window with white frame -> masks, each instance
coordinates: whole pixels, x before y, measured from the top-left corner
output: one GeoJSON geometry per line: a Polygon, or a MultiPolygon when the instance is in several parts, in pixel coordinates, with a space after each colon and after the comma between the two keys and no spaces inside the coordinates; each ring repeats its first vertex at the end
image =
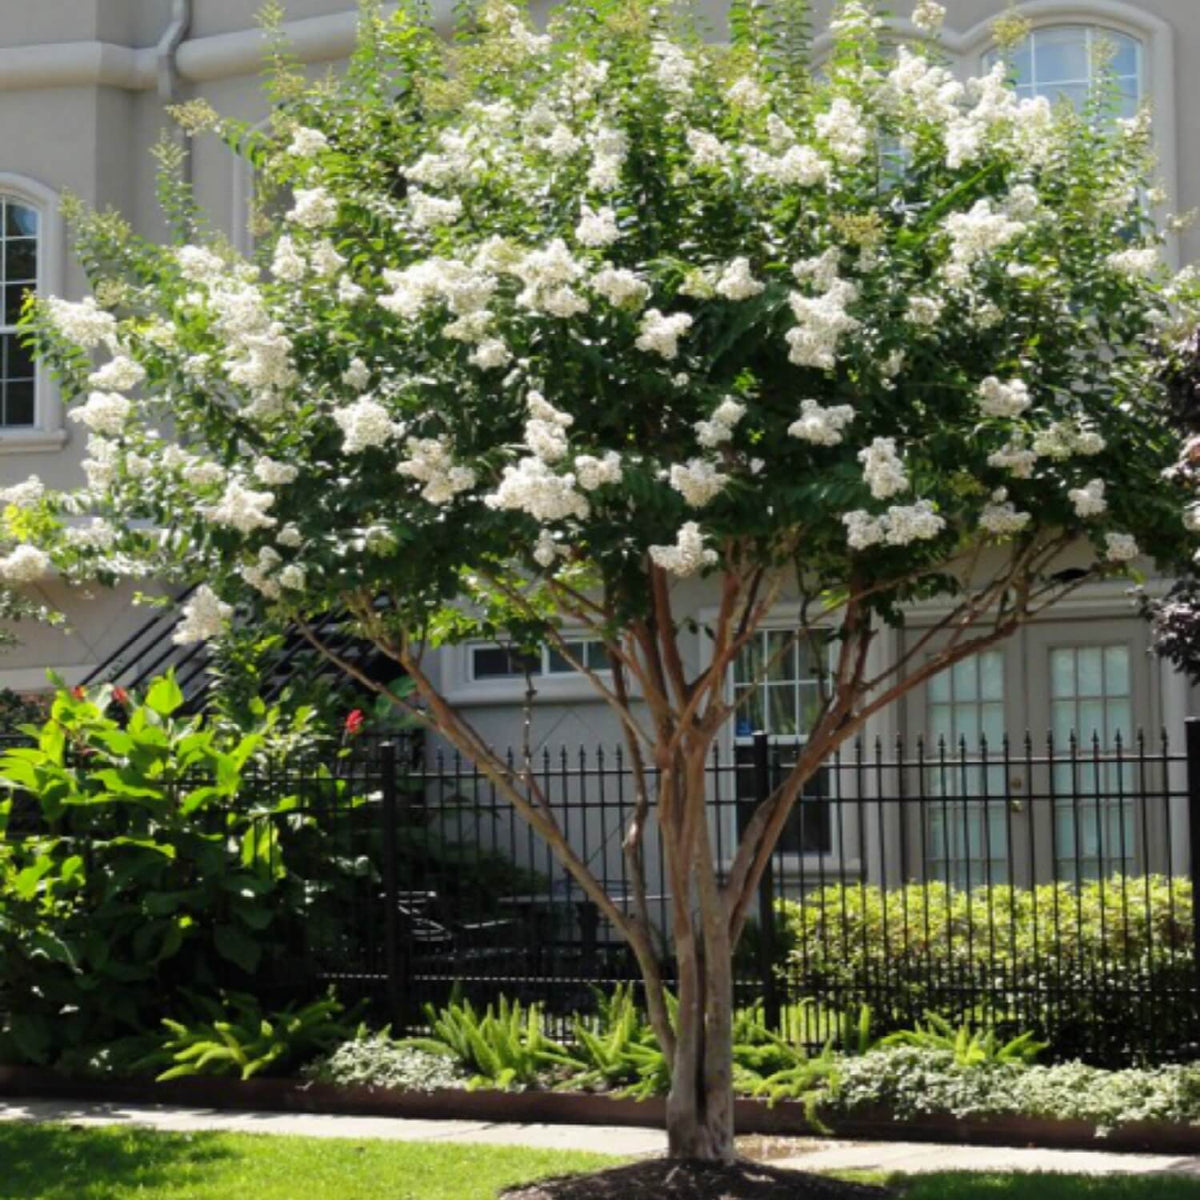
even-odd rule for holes
{"type": "Polygon", "coordinates": [[[23,345],[17,326],[26,294],[38,290],[41,228],[41,214],[32,205],[13,195],[0,193],[0,348],[0,429],[31,429],[37,425],[37,374],[32,354],[23,345]]]}
{"type": "Polygon", "coordinates": [[[545,645],[532,654],[524,654],[515,647],[479,642],[468,647],[469,676],[474,681],[518,679],[527,676],[560,676],[574,674],[576,669],[571,660],[578,662],[595,671],[609,670],[609,662],[604,644],[600,639],[567,638],[563,644],[565,654],[555,647],[545,645]]]}
{"type": "Polygon", "coordinates": [[[1120,95],[1119,115],[1125,117],[1134,115],[1145,93],[1143,45],[1137,38],[1113,29],[1095,25],[1063,24],[1036,28],[1021,42],[1009,51],[994,50],[984,57],[988,68],[1003,57],[1006,61],[1018,94],[1023,97],[1043,96],[1055,102],[1066,98],[1080,109],[1104,72],[1111,74],[1120,95]]]}
{"type": "MultiPolygon", "coordinates": [[[[735,750],[738,823],[744,827],[759,800],[762,782],[755,764],[753,734],[765,733],[770,740],[767,787],[773,787],[794,762],[819,714],[822,701],[822,674],[830,643],[824,634],[806,636],[790,629],[760,630],[736,658],[732,673],[732,695],[738,706],[735,719],[735,750]]],[[[834,849],[831,804],[834,782],[829,768],[821,767],[804,787],[778,843],[778,852],[788,855],[829,854],[834,849]]]]}

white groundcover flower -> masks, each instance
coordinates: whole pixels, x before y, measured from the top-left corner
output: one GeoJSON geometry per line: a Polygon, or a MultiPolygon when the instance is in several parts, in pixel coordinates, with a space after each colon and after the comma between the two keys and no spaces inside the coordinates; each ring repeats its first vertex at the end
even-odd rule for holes
{"type": "Polygon", "coordinates": [[[719,557],[716,551],[706,547],[699,525],[695,522],[686,522],[678,531],[676,543],[672,545],[651,545],[648,552],[653,563],[662,569],[681,577],[694,575],[705,567],[715,565],[719,557]]]}
{"type": "Polygon", "coordinates": [[[172,640],[177,644],[183,645],[215,639],[223,632],[233,614],[232,606],[224,602],[206,585],[200,585],[183,608],[183,619],[176,628],[172,640]]]}

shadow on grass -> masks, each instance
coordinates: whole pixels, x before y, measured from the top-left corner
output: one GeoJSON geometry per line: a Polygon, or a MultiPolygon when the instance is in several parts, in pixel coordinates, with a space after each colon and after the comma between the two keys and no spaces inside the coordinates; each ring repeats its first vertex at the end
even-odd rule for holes
{"type": "Polygon", "coordinates": [[[11,1122],[0,1124],[0,1196],[5,1200],[112,1200],[203,1172],[231,1155],[214,1134],[166,1133],[131,1127],[101,1129],[11,1122]]]}
{"type": "Polygon", "coordinates": [[[1043,1173],[1022,1173],[1000,1174],[978,1172],[945,1172],[903,1177],[892,1177],[885,1180],[906,1200],[1200,1200],[1200,1177],[1157,1174],[1092,1176],[1043,1173]]]}

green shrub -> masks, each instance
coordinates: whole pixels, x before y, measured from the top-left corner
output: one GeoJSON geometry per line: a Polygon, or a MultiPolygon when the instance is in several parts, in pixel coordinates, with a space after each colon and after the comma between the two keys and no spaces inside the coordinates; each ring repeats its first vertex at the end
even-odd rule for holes
{"type": "Polygon", "coordinates": [[[842,1010],[869,1002],[881,1032],[908,1027],[930,1010],[956,1025],[966,1020],[997,1027],[1003,1035],[1027,1028],[1048,1041],[1055,1057],[1080,1056],[1117,1063],[1144,1061],[1167,1047],[1194,1043],[1200,1031],[1190,992],[1194,980],[1191,883],[1185,879],[1113,876],[1076,885],[1061,882],[1028,889],[997,885],[966,890],[935,882],[884,891],[875,886],[835,885],[815,891],[801,901],[781,903],[785,929],[781,972],[797,993],[842,1010]],[[1154,1021],[1139,1018],[1145,995],[1154,995],[1154,1021]]]}
{"type": "Polygon", "coordinates": [[[109,716],[114,690],[59,692],[46,725],[26,728],[36,742],[0,756],[0,784],[8,793],[0,802],[0,1062],[89,1062],[99,1048],[135,1034],[153,1033],[183,988],[213,996],[225,985],[251,991],[259,978],[288,979],[298,990],[312,984],[294,974],[308,928],[337,907],[337,881],[357,870],[315,820],[299,811],[297,797],[241,795],[244,770],[259,744],[259,737],[215,730],[200,717],[179,716],[184,698],[169,675],[153,683],[142,702],[120,693],[123,720],[109,716]],[[23,807],[20,829],[8,825],[17,799],[23,807]]]}

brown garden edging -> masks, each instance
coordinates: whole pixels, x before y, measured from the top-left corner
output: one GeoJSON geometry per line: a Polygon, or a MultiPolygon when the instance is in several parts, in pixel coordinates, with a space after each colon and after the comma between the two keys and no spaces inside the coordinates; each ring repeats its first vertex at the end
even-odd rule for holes
{"type": "MultiPolygon", "coordinates": [[[[291,1079],[254,1079],[244,1082],[215,1078],[185,1078],[166,1082],[78,1080],[34,1067],[0,1067],[0,1099],[49,1099],[247,1110],[510,1122],[663,1127],[664,1100],[633,1101],[600,1094],[538,1091],[520,1092],[445,1090],[423,1093],[308,1083],[291,1079]]],[[[1083,1121],[1011,1116],[959,1119],[949,1115],[930,1115],[895,1121],[886,1110],[826,1118],[834,1136],[851,1139],[920,1141],[1190,1155],[1200,1154],[1200,1125],[1142,1121],[1117,1128],[1098,1138],[1092,1125],[1083,1121]]],[[[783,1101],[772,1107],[758,1100],[738,1099],[735,1121],[740,1134],[804,1135],[813,1133],[800,1103],[783,1101]]]]}

